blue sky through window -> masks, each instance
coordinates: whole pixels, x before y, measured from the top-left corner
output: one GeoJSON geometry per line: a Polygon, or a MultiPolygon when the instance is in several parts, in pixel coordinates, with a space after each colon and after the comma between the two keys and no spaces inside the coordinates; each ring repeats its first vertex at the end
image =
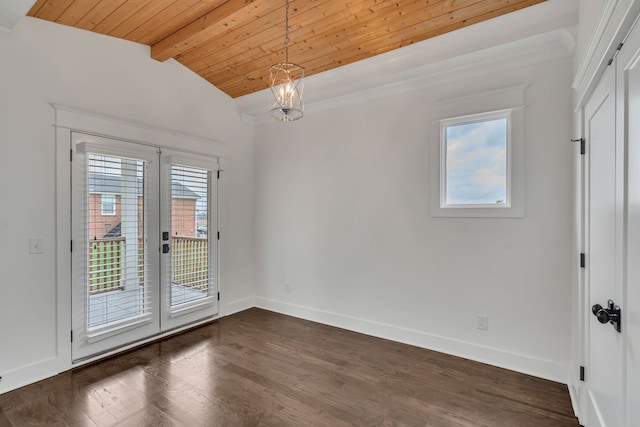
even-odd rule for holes
{"type": "Polygon", "coordinates": [[[493,205],[507,202],[507,118],[501,118],[478,122],[446,126],[446,205],[493,205]]]}

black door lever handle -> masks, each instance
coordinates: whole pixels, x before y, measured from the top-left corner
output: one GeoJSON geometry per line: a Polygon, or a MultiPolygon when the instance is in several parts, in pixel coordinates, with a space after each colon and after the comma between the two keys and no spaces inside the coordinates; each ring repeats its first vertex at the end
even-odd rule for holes
{"type": "Polygon", "coordinates": [[[604,308],[599,304],[594,304],[592,308],[592,313],[597,316],[597,313],[604,308]]]}
{"type": "Polygon", "coordinates": [[[607,308],[602,307],[599,303],[592,306],[592,312],[596,317],[601,324],[611,323],[618,332],[621,332],[621,310],[619,306],[615,305],[614,300],[608,300],[607,308]]]}

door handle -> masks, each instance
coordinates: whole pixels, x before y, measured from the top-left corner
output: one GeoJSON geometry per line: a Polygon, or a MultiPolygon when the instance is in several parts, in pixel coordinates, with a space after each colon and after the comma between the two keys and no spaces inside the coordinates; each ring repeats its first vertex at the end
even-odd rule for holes
{"type": "Polygon", "coordinates": [[[599,303],[592,306],[592,312],[596,317],[601,324],[611,323],[617,332],[621,332],[621,310],[619,306],[615,304],[613,300],[608,300],[607,308],[602,307],[599,303]]]}
{"type": "Polygon", "coordinates": [[[170,245],[168,244],[163,244],[162,247],[162,253],[164,254],[169,253],[170,249],[170,245]]]}

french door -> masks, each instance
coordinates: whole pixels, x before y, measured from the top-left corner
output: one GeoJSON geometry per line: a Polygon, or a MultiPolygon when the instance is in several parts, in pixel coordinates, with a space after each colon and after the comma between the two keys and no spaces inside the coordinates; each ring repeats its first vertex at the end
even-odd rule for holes
{"type": "Polygon", "coordinates": [[[72,360],[77,361],[90,358],[217,314],[217,159],[209,157],[159,149],[155,147],[72,132],[72,360]]]}
{"type": "Polygon", "coordinates": [[[163,149],[161,165],[161,201],[160,206],[161,240],[161,283],[171,284],[161,287],[161,330],[168,330],[199,320],[204,316],[211,316],[217,314],[217,298],[218,292],[216,284],[217,246],[217,165],[212,168],[211,159],[163,149]]]}

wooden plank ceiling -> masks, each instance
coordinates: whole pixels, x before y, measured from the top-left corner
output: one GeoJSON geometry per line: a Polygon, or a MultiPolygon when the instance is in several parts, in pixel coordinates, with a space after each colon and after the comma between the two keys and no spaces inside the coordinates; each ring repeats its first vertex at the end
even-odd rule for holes
{"type": "MultiPolygon", "coordinates": [[[[148,45],[151,49],[151,56],[160,61],[174,58],[234,98],[267,88],[269,83],[269,68],[271,64],[284,61],[284,30],[285,0],[37,0],[27,15],[148,45]]],[[[547,0],[290,0],[290,61],[303,66],[308,76],[389,51],[542,2],[547,0]]]]}

